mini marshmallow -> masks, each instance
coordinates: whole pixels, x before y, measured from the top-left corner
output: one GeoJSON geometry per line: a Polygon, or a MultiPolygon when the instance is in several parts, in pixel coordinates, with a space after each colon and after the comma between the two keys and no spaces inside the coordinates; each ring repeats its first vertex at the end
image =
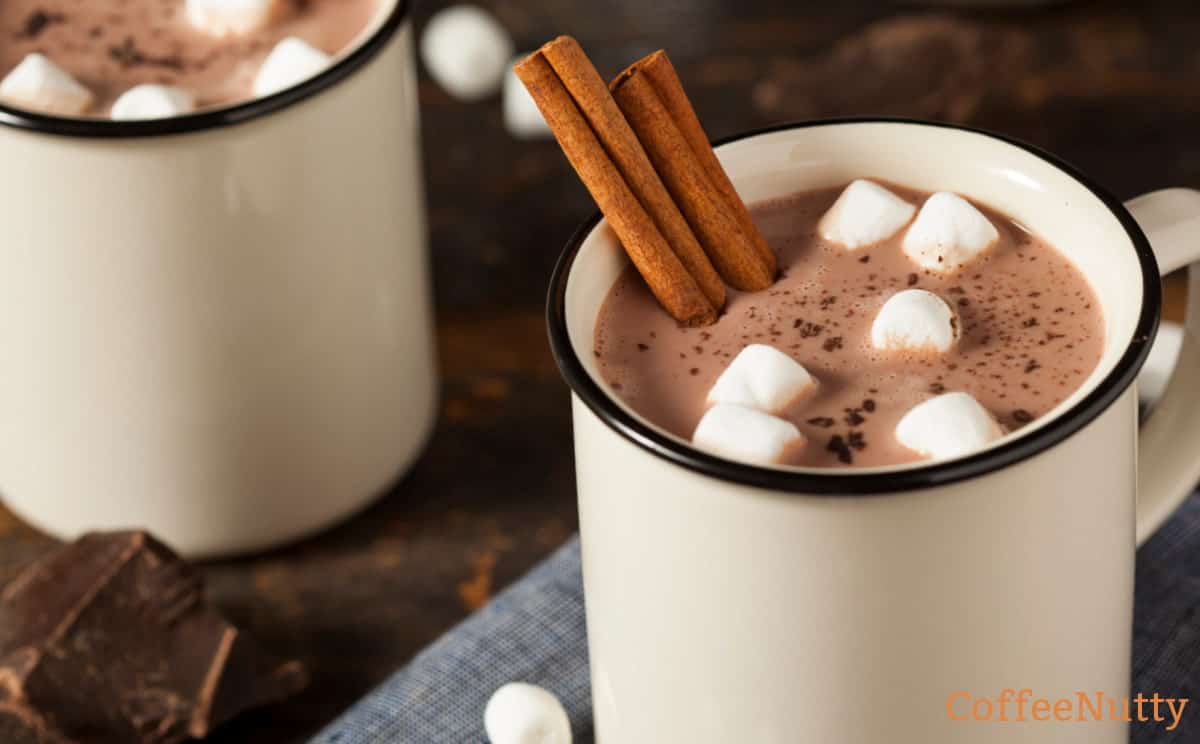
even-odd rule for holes
{"type": "Polygon", "coordinates": [[[928,198],[903,239],[902,250],[915,262],[924,268],[942,272],[954,271],[969,262],[992,246],[1000,238],[996,228],[975,206],[957,194],[939,191],[928,198]]]}
{"type": "Polygon", "coordinates": [[[877,243],[890,237],[907,224],[916,212],[916,207],[880,185],[867,180],[856,180],[848,185],[833,205],[820,220],[818,227],[821,237],[852,250],[877,243]]]}
{"type": "Polygon", "coordinates": [[[491,744],[570,744],[572,738],[568,716],[560,701],[548,691],[536,685],[513,681],[502,686],[495,691],[487,703],[484,714],[485,731],[491,744]]]}
{"type": "Polygon", "coordinates": [[[467,101],[482,99],[499,91],[514,53],[514,45],[508,33],[492,15],[481,8],[470,5],[458,5],[441,10],[430,19],[422,37],[420,47],[422,59],[432,77],[452,96],[467,101]]]}
{"type": "Polygon", "coordinates": [[[771,346],[762,344],[752,344],[743,348],[719,377],[707,395],[708,404],[732,404],[755,409],[768,413],[778,413],[799,398],[815,389],[816,381],[802,365],[787,354],[771,346]]]}
{"type": "Polygon", "coordinates": [[[57,115],[77,116],[87,110],[94,100],[93,94],[68,73],[56,65],[47,57],[39,53],[30,53],[0,81],[0,101],[39,112],[57,115]]]}
{"type": "Polygon", "coordinates": [[[958,337],[958,323],[954,312],[947,303],[934,293],[920,289],[907,289],[892,295],[880,309],[872,325],[871,338],[873,346],[878,349],[895,350],[934,350],[940,352],[948,351],[958,337]]]}
{"type": "Polygon", "coordinates": [[[947,459],[965,455],[982,448],[1004,435],[1003,431],[986,409],[971,395],[961,392],[953,392],[934,397],[915,406],[904,415],[897,425],[895,432],[897,440],[904,446],[933,459],[947,459]]]}
{"type": "Polygon", "coordinates": [[[327,67],[331,59],[326,53],[297,37],[289,37],[278,42],[262,64],[253,82],[253,91],[256,96],[266,96],[292,86],[321,72],[327,67]]]}
{"type": "Polygon", "coordinates": [[[755,409],[729,404],[718,404],[709,409],[702,418],[694,432],[692,442],[699,448],[730,459],[759,464],[780,464],[788,454],[797,450],[805,444],[805,438],[792,423],[755,409]]]}
{"type": "Polygon", "coordinates": [[[516,75],[512,66],[523,56],[519,56],[510,62],[504,79],[503,90],[503,112],[506,128],[513,137],[530,139],[551,136],[551,131],[541,112],[526,88],[516,75]]]}
{"type": "Polygon", "coordinates": [[[111,117],[115,120],[139,120],[165,118],[188,113],[195,111],[195,98],[189,91],[176,87],[154,84],[142,84],[134,87],[122,94],[112,106],[111,117]]]}
{"type": "Polygon", "coordinates": [[[233,34],[245,34],[263,28],[281,13],[284,3],[280,0],[187,0],[185,9],[188,20],[194,27],[214,36],[223,36],[233,34]]]}

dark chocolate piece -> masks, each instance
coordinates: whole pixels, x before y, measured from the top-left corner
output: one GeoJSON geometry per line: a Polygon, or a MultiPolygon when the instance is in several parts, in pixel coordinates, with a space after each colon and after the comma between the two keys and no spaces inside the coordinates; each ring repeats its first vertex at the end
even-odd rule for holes
{"type": "Polygon", "coordinates": [[[131,744],[169,744],[208,735],[216,726],[247,709],[276,701],[301,690],[307,679],[300,663],[272,658],[204,602],[201,578],[165,546],[143,532],[92,533],[57,549],[28,567],[0,593],[0,740],[8,744],[131,744]]]}

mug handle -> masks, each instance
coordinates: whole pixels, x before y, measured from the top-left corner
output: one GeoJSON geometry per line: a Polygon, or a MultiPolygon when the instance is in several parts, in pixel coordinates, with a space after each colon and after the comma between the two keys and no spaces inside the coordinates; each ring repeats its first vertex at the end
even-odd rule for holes
{"type": "Polygon", "coordinates": [[[1187,308],[1182,347],[1164,394],[1140,429],[1136,539],[1139,546],[1152,535],[1200,482],[1200,413],[1197,409],[1200,375],[1200,195],[1193,189],[1173,188],[1150,193],[1127,202],[1126,206],[1150,241],[1162,275],[1189,265],[1187,308]]]}

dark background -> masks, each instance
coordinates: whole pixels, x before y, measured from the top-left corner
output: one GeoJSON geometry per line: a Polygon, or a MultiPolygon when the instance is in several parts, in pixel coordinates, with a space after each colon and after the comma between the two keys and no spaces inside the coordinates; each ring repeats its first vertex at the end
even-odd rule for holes
{"type": "MultiPolygon", "coordinates": [[[[419,465],[376,506],[321,537],[255,558],[206,565],[210,597],[275,651],[303,659],[314,673],[310,690],[289,703],[247,715],[212,738],[212,742],[300,742],[566,538],[576,528],[568,398],[544,341],[542,306],[548,276],[562,243],[594,208],[552,141],[520,142],[505,133],[498,99],[472,105],[456,102],[423,75],[421,95],[443,395],[438,431],[419,465]]],[[[740,0],[578,2],[483,0],[511,31],[523,51],[563,32],[578,37],[606,77],[653,49],[667,47],[709,132],[714,137],[790,120],[848,115],[893,115],[944,120],[996,130],[1047,148],[1084,169],[1122,199],[1165,185],[1200,186],[1200,4],[1186,0],[1068,2],[1041,10],[952,12],[912,3],[854,0],[824,2],[740,0]]],[[[0,509],[0,584],[52,543],[0,509]]],[[[418,29],[442,3],[417,1],[413,16],[418,29]]],[[[1168,315],[1178,316],[1180,286],[1170,283],[1168,315]]]]}

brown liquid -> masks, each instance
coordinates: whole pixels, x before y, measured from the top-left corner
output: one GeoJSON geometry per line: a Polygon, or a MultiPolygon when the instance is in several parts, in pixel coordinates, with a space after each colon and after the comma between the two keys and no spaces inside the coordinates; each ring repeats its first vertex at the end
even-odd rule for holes
{"type": "Polygon", "coordinates": [[[0,4],[0,79],[30,52],[41,52],[95,93],[96,101],[86,115],[105,116],[121,93],[140,83],[157,83],[177,86],[193,92],[200,107],[225,105],[252,98],[252,83],[261,63],[277,42],[290,35],[299,37],[332,55],[343,51],[366,28],[382,0],[289,0],[281,18],[267,27],[245,35],[213,36],[191,26],[186,17],[184,0],[3,0],[0,4]]]}
{"type": "MultiPolygon", "coordinates": [[[[895,425],[912,406],[941,392],[964,391],[976,397],[1008,431],[1017,429],[1049,411],[1074,391],[1096,367],[1104,344],[1103,320],[1097,300],[1083,275],[1059,252],[1006,217],[977,204],[999,229],[1000,243],[957,273],[943,276],[918,268],[899,249],[904,230],[886,242],[852,252],[818,237],[816,223],[841,192],[840,188],[803,193],[751,207],[754,219],[779,257],[783,275],[769,291],[750,294],[731,291],[725,312],[713,327],[682,329],[661,309],[632,267],[613,285],[597,319],[594,348],[603,377],[629,406],[656,425],[689,440],[705,409],[706,393],[735,355],[749,343],[767,343],[792,355],[819,380],[818,390],[783,413],[809,440],[791,464],[814,467],[879,466],[923,459],[894,440],[895,425]],[[935,292],[956,309],[963,333],[957,345],[946,354],[878,352],[870,345],[870,327],[879,308],[889,296],[911,286],[935,292]]],[[[888,183],[893,191],[919,206],[928,195],[888,183]]]]}

